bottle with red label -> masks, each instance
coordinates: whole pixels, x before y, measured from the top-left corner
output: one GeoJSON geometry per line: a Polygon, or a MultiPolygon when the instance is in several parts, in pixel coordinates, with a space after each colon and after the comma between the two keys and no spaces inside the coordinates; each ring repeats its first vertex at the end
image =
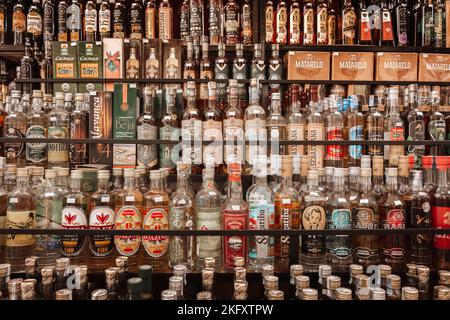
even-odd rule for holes
{"type": "Polygon", "coordinates": [[[366,1],[362,0],[360,0],[359,4],[360,8],[359,13],[359,30],[358,44],[361,45],[371,45],[372,43],[372,38],[371,27],[370,16],[366,6],[366,1]]]}
{"type": "MultiPolygon", "coordinates": [[[[450,156],[440,156],[435,158],[436,160],[437,176],[437,189],[432,195],[431,205],[432,219],[433,228],[450,228],[450,193],[447,182],[447,172],[450,162],[450,156]]],[[[436,269],[450,269],[450,234],[439,234],[434,236],[434,246],[436,254],[435,257],[436,269]]]]}
{"type": "Polygon", "coordinates": [[[385,0],[381,2],[381,25],[382,31],[381,29],[380,45],[383,46],[394,46],[394,31],[393,26],[392,13],[387,4],[385,0]]]}
{"type": "MultiPolygon", "coordinates": [[[[387,168],[387,179],[386,183],[388,192],[384,202],[380,206],[380,213],[381,229],[390,230],[398,230],[405,229],[406,220],[405,209],[405,204],[401,199],[397,193],[398,185],[397,181],[398,173],[398,168],[387,168]]],[[[403,270],[406,259],[407,253],[405,249],[406,245],[405,236],[401,234],[394,234],[385,235],[382,246],[382,252],[381,263],[386,264],[391,266],[393,272],[400,272],[403,270]]]]}
{"type": "MultiPolygon", "coordinates": [[[[247,204],[243,198],[243,194],[241,178],[241,163],[237,162],[235,156],[229,156],[228,165],[227,169],[228,173],[228,194],[226,199],[222,206],[222,226],[224,230],[244,230],[248,229],[248,221],[247,223],[249,209],[247,204]]],[[[240,257],[246,260],[247,254],[247,238],[244,236],[224,236],[223,238],[224,264],[224,268],[231,269],[235,268],[234,261],[236,257],[240,257]]]]}
{"type": "MultiPolygon", "coordinates": [[[[326,118],[326,133],[328,141],[342,141],[344,138],[344,119],[342,115],[337,108],[337,101],[333,101],[330,107],[330,111],[326,118]]],[[[325,148],[327,149],[326,156],[326,160],[327,166],[336,167],[342,167],[344,152],[344,146],[340,145],[329,145],[325,148]]]]}

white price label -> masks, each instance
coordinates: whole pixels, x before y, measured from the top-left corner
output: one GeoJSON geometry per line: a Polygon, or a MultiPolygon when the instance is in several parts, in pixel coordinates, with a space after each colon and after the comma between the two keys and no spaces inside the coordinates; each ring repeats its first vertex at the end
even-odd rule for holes
{"type": "Polygon", "coordinates": [[[10,203],[18,203],[18,198],[10,198],[10,203]]]}
{"type": "Polygon", "coordinates": [[[155,198],[155,202],[162,202],[163,201],[163,197],[162,196],[158,196],[156,197],[155,198]]]}
{"type": "Polygon", "coordinates": [[[282,199],[282,204],[291,204],[291,199],[282,199]]]}
{"type": "Polygon", "coordinates": [[[260,205],[267,205],[267,200],[261,200],[257,201],[257,204],[260,205]]]}
{"type": "Polygon", "coordinates": [[[402,202],[399,200],[395,200],[394,203],[396,206],[402,206],[402,202]]]}
{"type": "Polygon", "coordinates": [[[344,203],[348,201],[344,198],[338,198],[338,202],[340,203],[344,203]]]}
{"type": "Polygon", "coordinates": [[[109,202],[110,201],[110,197],[108,196],[104,196],[102,197],[101,198],[101,202],[109,202]]]}
{"type": "Polygon", "coordinates": [[[76,200],[75,198],[67,198],[67,203],[70,204],[75,204],[76,200]]]}
{"type": "Polygon", "coordinates": [[[135,197],[133,196],[126,196],[125,200],[128,202],[133,202],[135,199],[135,197]]]}
{"type": "Polygon", "coordinates": [[[47,192],[43,195],[46,197],[51,197],[55,196],[55,193],[53,192],[47,192]]]}
{"type": "Polygon", "coordinates": [[[233,208],[231,209],[237,211],[241,209],[240,206],[236,205],[232,205],[231,207],[233,208]]]}
{"type": "Polygon", "coordinates": [[[367,199],[361,199],[360,203],[364,204],[368,204],[369,202],[369,200],[367,199]]]}

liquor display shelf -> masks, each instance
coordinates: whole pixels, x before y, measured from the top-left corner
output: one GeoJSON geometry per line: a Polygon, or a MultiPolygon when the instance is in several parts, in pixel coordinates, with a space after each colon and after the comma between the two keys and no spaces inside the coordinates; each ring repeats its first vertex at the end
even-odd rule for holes
{"type": "MultiPolygon", "coordinates": [[[[136,78],[138,79],[113,78],[79,79],[81,78],[69,79],[48,79],[33,78],[29,79],[15,79],[15,82],[20,83],[114,83],[118,82],[125,83],[148,83],[175,84],[184,83],[190,81],[197,83],[205,83],[212,81],[219,83],[228,83],[229,80],[215,79],[161,79],[163,78],[152,79],[136,78]]],[[[448,82],[436,81],[387,81],[347,80],[343,81],[333,80],[287,80],[260,80],[260,84],[281,84],[285,85],[294,84],[317,84],[340,85],[406,85],[415,84],[419,85],[440,86],[446,85],[448,82]]],[[[245,79],[243,80],[237,80],[238,83],[242,83],[249,84],[251,80],[249,79],[245,79]]]]}
{"type": "Polygon", "coordinates": [[[25,50],[25,46],[23,45],[1,45],[0,48],[0,58],[6,59],[10,61],[16,62],[20,62],[24,54],[25,50]]]}

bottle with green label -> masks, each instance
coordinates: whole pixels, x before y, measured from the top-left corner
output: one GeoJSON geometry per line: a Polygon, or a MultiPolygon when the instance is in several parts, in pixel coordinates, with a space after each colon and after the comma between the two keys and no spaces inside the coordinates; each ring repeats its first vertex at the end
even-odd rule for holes
{"type": "MultiPolygon", "coordinates": [[[[48,119],[46,115],[42,109],[43,107],[43,103],[42,92],[39,90],[33,90],[33,100],[30,111],[27,116],[27,125],[26,138],[34,138],[45,139],[47,136],[48,119]]],[[[31,143],[26,143],[26,157],[27,163],[34,164],[45,164],[47,161],[47,143],[43,141],[39,142],[31,143]]]]}
{"type": "MultiPolygon", "coordinates": [[[[70,113],[64,109],[64,94],[59,92],[55,94],[55,109],[48,113],[49,122],[48,133],[48,139],[69,139],[69,127],[70,113]]],[[[49,166],[54,167],[68,167],[69,157],[69,147],[68,143],[55,143],[53,142],[48,144],[48,158],[49,166]]]]}

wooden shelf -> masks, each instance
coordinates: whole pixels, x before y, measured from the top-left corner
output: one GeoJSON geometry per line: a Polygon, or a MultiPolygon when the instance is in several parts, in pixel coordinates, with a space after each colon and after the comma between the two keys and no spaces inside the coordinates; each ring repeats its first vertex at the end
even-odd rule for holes
{"type": "Polygon", "coordinates": [[[0,47],[0,58],[1,58],[14,62],[19,63],[22,58],[24,54],[24,46],[4,45],[0,47]]]}

